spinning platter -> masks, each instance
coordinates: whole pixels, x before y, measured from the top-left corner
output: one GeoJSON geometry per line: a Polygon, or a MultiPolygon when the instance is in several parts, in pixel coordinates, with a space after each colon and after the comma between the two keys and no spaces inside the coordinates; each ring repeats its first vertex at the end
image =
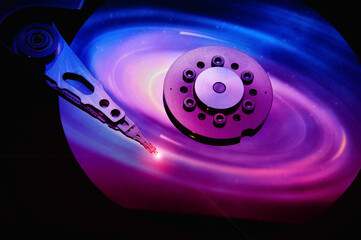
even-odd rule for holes
{"type": "Polygon", "coordinates": [[[226,3],[203,1],[180,4],[153,1],[149,4],[108,1],[88,17],[71,42],[70,47],[94,78],[99,81],[110,98],[103,97],[97,106],[100,110],[112,112],[113,106],[120,106],[119,115],[124,114],[136,124],[146,139],[157,148],[158,155],[149,154],[138,142],[121,134],[117,126],[104,123],[63,98],[59,98],[60,117],[66,140],[78,164],[97,189],[118,206],[131,210],[183,215],[190,218],[197,216],[213,219],[245,220],[287,224],[306,223],[318,217],[337,201],[349,187],[359,172],[361,165],[359,141],[361,132],[357,123],[361,113],[359,106],[360,79],[361,73],[360,65],[353,51],[334,27],[314,11],[302,3],[239,1],[226,3]]]}

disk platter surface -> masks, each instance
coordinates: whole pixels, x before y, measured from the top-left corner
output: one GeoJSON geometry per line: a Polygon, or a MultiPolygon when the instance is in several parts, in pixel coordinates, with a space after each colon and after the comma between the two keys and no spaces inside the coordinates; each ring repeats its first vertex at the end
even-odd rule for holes
{"type": "Polygon", "coordinates": [[[60,99],[61,120],[68,142],[78,162],[88,176],[103,193],[116,203],[127,208],[273,221],[290,222],[304,222],[316,216],[337,200],[349,186],[360,170],[360,127],[355,124],[361,116],[359,93],[361,89],[361,72],[359,62],[343,38],[333,27],[310,8],[301,3],[285,4],[276,4],[248,1],[226,4],[215,1],[184,2],[180,5],[155,1],[145,5],[134,3],[116,3],[110,1],[95,12],[86,22],[76,36],[71,46],[74,51],[92,72],[103,84],[110,95],[137,124],[145,136],[159,148],[160,156],[156,158],[147,153],[142,147],[97,121],[64,100],[60,99]],[[274,97],[271,111],[263,127],[255,136],[243,138],[239,144],[224,146],[212,146],[194,141],[177,130],[168,118],[163,105],[163,84],[166,73],[174,61],[184,53],[196,48],[211,45],[229,46],[244,52],[255,59],[267,71],[272,84],[274,97]]]}

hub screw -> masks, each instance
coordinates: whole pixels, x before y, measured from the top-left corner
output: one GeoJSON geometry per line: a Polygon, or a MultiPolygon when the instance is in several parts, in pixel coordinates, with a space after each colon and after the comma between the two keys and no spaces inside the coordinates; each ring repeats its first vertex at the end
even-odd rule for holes
{"type": "Polygon", "coordinates": [[[194,99],[192,98],[186,98],[183,102],[183,108],[187,111],[189,112],[194,111],[195,107],[196,107],[196,103],[194,99]]]}
{"type": "Polygon", "coordinates": [[[195,78],[196,74],[194,70],[189,68],[190,69],[185,69],[183,72],[183,80],[189,83],[193,82],[194,78],[195,78]]]}
{"type": "Polygon", "coordinates": [[[212,59],[212,67],[223,67],[225,61],[223,57],[221,56],[214,56],[212,59]]]}
{"type": "Polygon", "coordinates": [[[248,85],[252,83],[253,82],[254,76],[252,72],[250,71],[244,71],[243,73],[242,71],[241,78],[242,80],[245,85],[248,85]]]}
{"type": "Polygon", "coordinates": [[[220,128],[225,126],[226,121],[226,117],[225,115],[221,113],[218,113],[214,115],[213,119],[213,123],[215,126],[220,128]]]}
{"type": "Polygon", "coordinates": [[[255,108],[255,104],[254,101],[253,101],[249,99],[245,100],[242,104],[242,108],[243,112],[247,113],[248,114],[253,112],[255,108]]]}

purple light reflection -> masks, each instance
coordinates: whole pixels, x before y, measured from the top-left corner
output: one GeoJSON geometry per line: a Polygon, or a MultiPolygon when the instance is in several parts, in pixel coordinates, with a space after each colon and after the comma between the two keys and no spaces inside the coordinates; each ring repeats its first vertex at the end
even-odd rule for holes
{"type": "MultiPolygon", "coordinates": [[[[148,10],[100,9],[88,20],[74,40],[72,47],[96,77],[100,79],[111,96],[140,128],[145,136],[159,149],[162,158],[156,159],[150,155],[139,145],[113,131],[65,101],[60,101],[62,121],[69,144],[80,165],[99,189],[115,202],[125,207],[143,209],[288,222],[301,222],[314,217],[339,198],[351,183],[360,169],[360,151],[357,147],[360,133],[353,130],[349,120],[361,116],[360,110],[353,109],[358,103],[350,87],[339,84],[340,71],[334,67],[335,60],[347,65],[346,74],[357,79],[361,78],[359,66],[347,45],[332,27],[314,15],[303,16],[284,9],[266,5],[261,11],[273,18],[274,11],[282,11],[283,16],[292,19],[303,17],[306,21],[299,23],[300,31],[307,33],[295,39],[288,32],[292,22],[280,22],[279,32],[270,34],[261,31],[268,28],[270,23],[261,21],[259,29],[247,27],[248,22],[244,21],[239,25],[206,18],[193,16],[183,23],[186,14],[168,11],[148,10]],[[180,133],[169,120],[162,105],[163,81],[168,68],[180,55],[192,49],[207,45],[225,45],[236,48],[252,56],[269,72],[274,92],[274,102],[268,119],[262,129],[253,137],[245,137],[240,144],[228,146],[210,146],[196,142],[180,133]],[[311,51],[307,40],[316,45],[323,42],[319,49],[311,51]],[[326,52],[335,45],[338,54],[326,52]],[[138,20],[134,22],[122,21],[129,18],[138,20]],[[347,102],[348,107],[338,108],[347,102]],[[151,22],[157,16],[157,22],[151,22]]],[[[359,89],[361,83],[349,83],[359,89]]]]}

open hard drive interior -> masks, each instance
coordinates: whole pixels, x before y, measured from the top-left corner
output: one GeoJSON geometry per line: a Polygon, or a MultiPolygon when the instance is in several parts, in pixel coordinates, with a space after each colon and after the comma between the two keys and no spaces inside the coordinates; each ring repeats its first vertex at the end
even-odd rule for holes
{"type": "Polygon", "coordinates": [[[3,154],[5,191],[2,211],[9,230],[23,229],[33,234],[41,233],[116,234],[127,238],[204,239],[269,239],[352,234],[355,214],[359,213],[360,187],[359,174],[361,163],[359,119],[361,115],[360,101],[361,77],[359,40],[361,31],[352,7],[346,5],[337,10],[325,9],[309,1],[156,1],[44,1],[4,3],[1,11],[0,40],[4,65],[3,124],[5,140],[3,154]]]}

